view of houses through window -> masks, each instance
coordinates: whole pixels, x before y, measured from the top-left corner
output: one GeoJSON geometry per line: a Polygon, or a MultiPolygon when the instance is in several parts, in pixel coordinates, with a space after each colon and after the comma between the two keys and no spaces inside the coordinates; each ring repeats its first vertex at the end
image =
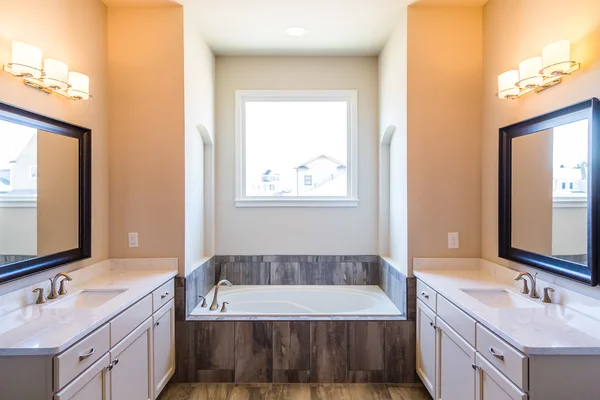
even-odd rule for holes
{"type": "Polygon", "coordinates": [[[343,197],[348,195],[348,176],[347,171],[348,149],[348,101],[248,101],[245,105],[245,196],[272,197],[278,196],[299,197],[343,197]]]}

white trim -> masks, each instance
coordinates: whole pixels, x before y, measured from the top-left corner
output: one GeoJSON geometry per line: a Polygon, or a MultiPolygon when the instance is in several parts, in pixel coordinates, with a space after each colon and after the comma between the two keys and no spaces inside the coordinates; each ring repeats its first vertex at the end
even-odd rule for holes
{"type": "Polygon", "coordinates": [[[22,195],[4,196],[0,195],[0,208],[33,208],[37,207],[37,195],[22,195]]]}
{"type": "Polygon", "coordinates": [[[358,197],[358,140],[357,136],[358,118],[358,90],[237,90],[235,104],[236,133],[235,138],[235,207],[357,207],[359,202],[358,197]],[[245,162],[244,158],[245,150],[245,140],[244,135],[245,129],[244,106],[247,101],[278,101],[282,102],[289,101],[344,101],[348,103],[348,126],[349,126],[347,171],[348,175],[348,196],[340,197],[291,197],[287,198],[271,197],[245,197],[245,162]]]}

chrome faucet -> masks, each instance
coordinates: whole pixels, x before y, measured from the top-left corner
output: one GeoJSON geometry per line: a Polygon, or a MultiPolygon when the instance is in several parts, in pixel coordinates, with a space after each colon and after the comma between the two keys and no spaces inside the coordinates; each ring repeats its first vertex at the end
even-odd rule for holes
{"type": "Polygon", "coordinates": [[[218,301],[218,293],[220,286],[224,284],[228,286],[229,287],[234,286],[227,280],[222,280],[217,283],[217,284],[215,288],[215,291],[212,303],[209,309],[210,311],[214,311],[218,309],[219,306],[218,301]]]}
{"type": "Polygon", "coordinates": [[[529,297],[534,298],[538,298],[537,292],[536,289],[536,282],[535,278],[529,273],[527,272],[520,272],[514,277],[515,281],[523,280],[524,282],[523,290],[521,292],[526,294],[527,292],[527,282],[524,278],[524,275],[525,276],[529,277],[531,285],[531,289],[528,294],[529,294],[529,297]]]}
{"type": "Polygon", "coordinates": [[[47,298],[50,299],[54,299],[58,297],[67,293],[64,282],[67,281],[71,281],[74,279],[67,273],[63,272],[59,272],[54,278],[50,278],[51,285],[50,286],[50,293],[47,298]],[[64,277],[60,284],[60,289],[57,293],[56,284],[59,277],[64,277]]]}

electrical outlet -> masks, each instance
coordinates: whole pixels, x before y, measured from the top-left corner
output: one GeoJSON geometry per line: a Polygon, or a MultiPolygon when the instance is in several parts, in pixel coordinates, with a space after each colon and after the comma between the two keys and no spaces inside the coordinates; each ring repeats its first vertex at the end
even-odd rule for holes
{"type": "Polygon", "coordinates": [[[136,232],[131,232],[133,233],[128,233],[128,238],[129,248],[137,248],[139,247],[138,238],[138,233],[136,232]]]}
{"type": "Polygon", "coordinates": [[[451,249],[458,249],[459,247],[459,233],[457,232],[451,232],[453,233],[448,233],[448,248],[451,249]]]}

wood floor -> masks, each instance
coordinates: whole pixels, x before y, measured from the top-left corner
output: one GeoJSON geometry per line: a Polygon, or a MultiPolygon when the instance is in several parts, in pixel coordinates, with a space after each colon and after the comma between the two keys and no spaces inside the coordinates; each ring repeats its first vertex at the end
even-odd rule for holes
{"type": "Polygon", "coordinates": [[[424,387],[415,385],[409,386],[374,384],[259,384],[254,385],[240,384],[169,384],[163,391],[158,400],[430,400],[431,398],[424,387]]]}

